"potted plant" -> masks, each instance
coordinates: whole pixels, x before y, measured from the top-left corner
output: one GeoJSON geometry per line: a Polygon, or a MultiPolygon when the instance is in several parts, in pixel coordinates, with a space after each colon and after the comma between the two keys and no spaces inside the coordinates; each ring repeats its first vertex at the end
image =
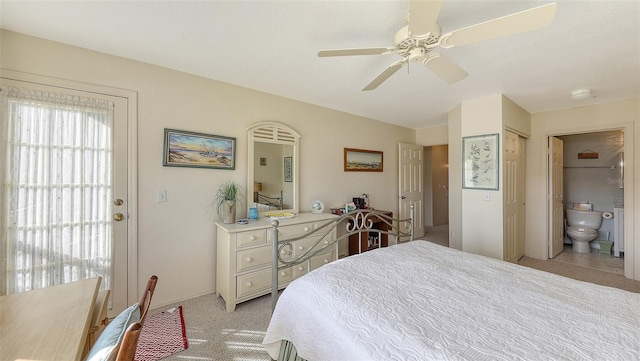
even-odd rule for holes
{"type": "Polygon", "coordinates": [[[236,208],[237,202],[243,198],[240,185],[233,181],[228,181],[220,186],[212,203],[211,206],[215,205],[219,218],[226,224],[236,223],[236,208]]]}

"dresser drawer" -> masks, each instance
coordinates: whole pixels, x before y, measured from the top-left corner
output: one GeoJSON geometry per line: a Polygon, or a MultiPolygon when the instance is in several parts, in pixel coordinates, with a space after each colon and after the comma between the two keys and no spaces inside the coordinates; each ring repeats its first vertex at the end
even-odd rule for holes
{"type": "MultiPolygon", "coordinates": [[[[239,273],[267,265],[271,266],[272,252],[272,248],[271,244],[266,246],[236,251],[236,258],[237,272],[239,273]]],[[[291,252],[287,246],[281,252],[281,260],[288,261],[292,259],[291,252]]]]}
{"type": "Polygon", "coordinates": [[[335,252],[327,252],[329,253],[324,253],[317,255],[310,259],[309,264],[310,269],[309,271],[316,269],[322,266],[331,262],[335,261],[335,252]]]}
{"type": "Polygon", "coordinates": [[[292,267],[293,269],[293,278],[296,279],[309,272],[309,269],[308,262],[304,262],[302,263],[292,267]]]}
{"type": "MultiPolygon", "coordinates": [[[[237,277],[237,298],[241,298],[256,293],[263,292],[271,288],[272,274],[272,268],[262,270],[237,277]]],[[[293,278],[293,271],[290,267],[286,269],[281,270],[279,274],[278,279],[280,285],[290,282],[293,278]]]]}
{"type": "Polygon", "coordinates": [[[266,246],[248,249],[237,251],[236,256],[237,272],[241,272],[267,265],[271,265],[271,251],[272,253],[271,246],[267,245],[266,246]]]}
{"type": "MultiPolygon", "coordinates": [[[[314,227],[313,221],[308,223],[297,224],[278,227],[278,236],[280,241],[302,235],[312,230],[314,227]]],[[[271,242],[272,238],[271,230],[269,230],[268,241],[271,242]]]]}
{"type": "Polygon", "coordinates": [[[293,278],[296,279],[302,276],[310,271],[318,268],[335,260],[334,252],[326,252],[317,255],[311,258],[308,262],[304,262],[293,267],[293,278]]]}
{"type": "MultiPolygon", "coordinates": [[[[293,247],[293,256],[297,257],[302,255],[314,246],[316,242],[321,238],[319,237],[310,238],[304,239],[294,242],[293,247]]],[[[328,244],[333,240],[332,236],[328,235],[316,246],[316,249],[319,249],[324,246],[328,244]]],[[[326,250],[333,249],[333,245],[332,247],[327,248],[326,250]]]]}
{"type": "Polygon", "coordinates": [[[257,230],[242,232],[238,232],[236,235],[236,242],[237,248],[243,248],[249,246],[267,243],[267,239],[266,235],[267,231],[263,229],[264,230],[257,230]]]}

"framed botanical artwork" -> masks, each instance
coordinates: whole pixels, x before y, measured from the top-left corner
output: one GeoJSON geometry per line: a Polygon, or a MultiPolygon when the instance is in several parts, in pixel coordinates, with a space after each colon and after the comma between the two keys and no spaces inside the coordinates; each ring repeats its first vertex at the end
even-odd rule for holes
{"type": "Polygon", "coordinates": [[[235,169],[235,158],[236,138],[199,133],[170,129],[164,129],[164,136],[163,166],[190,167],[203,168],[226,169],[231,170],[235,169]]]}
{"type": "Polygon", "coordinates": [[[364,150],[360,149],[344,148],[344,171],[376,172],[383,172],[383,152],[381,151],[364,150]]]}
{"type": "Polygon", "coordinates": [[[463,137],[463,157],[462,162],[463,184],[463,188],[472,189],[499,190],[499,134],[488,134],[486,135],[463,137]]]}
{"type": "Polygon", "coordinates": [[[291,182],[293,181],[292,168],[292,163],[293,157],[284,157],[284,162],[283,166],[284,174],[284,181],[287,182],[291,182]]]}

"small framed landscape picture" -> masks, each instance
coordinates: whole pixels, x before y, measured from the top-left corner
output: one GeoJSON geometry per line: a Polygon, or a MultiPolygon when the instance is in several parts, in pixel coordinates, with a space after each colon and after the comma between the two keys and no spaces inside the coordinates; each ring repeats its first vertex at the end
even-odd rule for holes
{"type": "Polygon", "coordinates": [[[172,129],[164,129],[164,135],[163,166],[188,167],[224,169],[232,170],[235,169],[235,158],[236,138],[191,132],[172,129]]]}
{"type": "Polygon", "coordinates": [[[474,189],[499,190],[499,141],[498,134],[488,134],[486,135],[463,137],[463,157],[462,161],[463,165],[463,188],[474,189]]]}
{"type": "Polygon", "coordinates": [[[344,148],[344,171],[373,172],[383,172],[383,152],[381,151],[364,150],[360,149],[344,148]]]}

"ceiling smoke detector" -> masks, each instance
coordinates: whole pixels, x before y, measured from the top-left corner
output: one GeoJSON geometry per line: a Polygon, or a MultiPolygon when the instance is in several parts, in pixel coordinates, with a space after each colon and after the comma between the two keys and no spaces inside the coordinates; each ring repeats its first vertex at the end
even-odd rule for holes
{"type": "Polygon", "coordinates": [[[578,89],[580,90],[576,90],[571,93],[571,98],[574,100],[584,100],[593,97],[592,90],[590,89],[578,89]]]}

